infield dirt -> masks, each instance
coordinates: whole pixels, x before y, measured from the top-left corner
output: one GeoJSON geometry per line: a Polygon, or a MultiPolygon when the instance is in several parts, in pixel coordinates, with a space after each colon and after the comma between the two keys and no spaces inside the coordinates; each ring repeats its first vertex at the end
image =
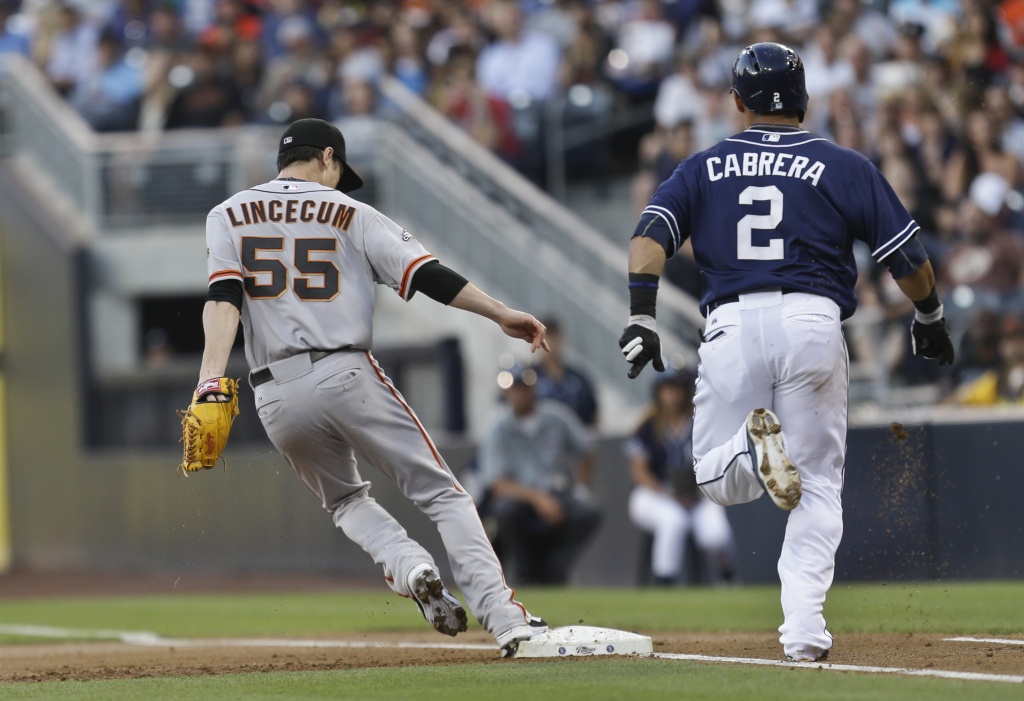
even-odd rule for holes
{"type": "MultiPolygon", "coordinates": [[[[138,645],[110,642],[71,642],[6,645],[0,655],[0,682],[29,682],[71,680],[87,680],[281,671],[315,671],[423,665],[449,665],[471,663],[516,664],[515,660],[502,660],[495,649],[340,648],[252,647],[225,642],[217,647],[180,645],[138,645]]],[[[828,662],[836,664],[1024,675],[1024,645],[958,642],[946,642],[941,634],[882,634],[844,633],[839,630],[828,662]]],[[[166,589],[172,582],[153,579],[153,575],[62,574],[14,573],[0,577],[0,598],[98,594],[143,593],[166,589]]],[[[775,631],[726,633],[650,632],[656,652],[781,660],[781,651],[775,631]]],[[[337,577],[311,578],[268,577],[262,576],[192,578],[180,587],[188,591],[245,591],[338,588],[337,577]]],[[[492,638],[478,628],[451,639],[427,630],[403,633],[341,633],[329,639],[361,643],[495,644],[492,638]]],[[[585,662],[578,659],[550,660],[558,665],[585,662]]]]}

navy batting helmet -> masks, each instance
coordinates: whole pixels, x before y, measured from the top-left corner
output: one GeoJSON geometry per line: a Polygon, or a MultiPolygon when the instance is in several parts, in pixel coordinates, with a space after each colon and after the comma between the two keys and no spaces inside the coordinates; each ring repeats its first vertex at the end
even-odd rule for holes
{"type": "Polygon", "coordinates": [[[755,113],[796,112],[802,122],[808,101],[803,63],[795,51],[785,45],[769,42],[752,44],[741,51],[733,66],[732,89],[739,97],[746,109],[755,113]]]}

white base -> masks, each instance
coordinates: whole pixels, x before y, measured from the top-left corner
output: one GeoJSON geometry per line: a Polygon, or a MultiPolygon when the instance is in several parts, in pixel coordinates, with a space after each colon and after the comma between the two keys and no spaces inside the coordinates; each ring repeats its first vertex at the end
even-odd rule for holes
{"type": "Polygon", "coordinates": [[[586,656],[629,655],[649,656],[654,652],[651,637],[612,629],[576,625],[556,628],[520,643],[514,657],[519,658],[540,658],[586,656]]]}

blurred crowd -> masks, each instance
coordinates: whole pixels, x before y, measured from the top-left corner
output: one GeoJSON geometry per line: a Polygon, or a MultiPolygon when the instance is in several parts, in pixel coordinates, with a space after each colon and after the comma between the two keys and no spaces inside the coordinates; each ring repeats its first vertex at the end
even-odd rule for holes
{"type": "MultiPolygon", "coordinates": [[[[333,120],[374,116],[387,109],[377,90],[382,77],[391,75],[535,182],[544,185],[545,139],[557,124],[569,172],[632,177],[631,209],[637,213],[678,161],[740,129],[728,90],[732,62],[741,46],[760,40],[782,41],[796,48],[804,59],[811,102],[805,126],[869,157],[882,170],[917,221],[938,273],[938,285],[961,357],[953,371],[914,361],[905,327],[912,309],[865,250],[861,251],[860,312],[848,326],[851,357],[893,386],[927,385],[954,401],[962,386],[989,372],[1008,373],[1004,339],[1024,315],[1024,179],[1024,0],[457,0],[0,0],[0,52],[24,53],[39,65],[59,93],[98,131],[158,130],[257,123],[281,124],[309,115],[333,120]]],[[[683,253],[670,264],[668,278],[697,293],[700,280],[683,253]]],[[[1006,388],[999,397],[1019,402],[1021,389],[1006,388]]]]}

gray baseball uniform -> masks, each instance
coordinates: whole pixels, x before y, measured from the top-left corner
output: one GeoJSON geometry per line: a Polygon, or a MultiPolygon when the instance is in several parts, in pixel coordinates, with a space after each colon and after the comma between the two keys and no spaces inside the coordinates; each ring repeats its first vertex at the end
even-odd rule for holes
{"type": "Polygon", "coordinates": [[[496,636],[527,621],[526,611],[505,583],[502,570],[480,522],[473,501],[452,474],[419,420],[371,354],[375,284],[386,284],[407,300],[411,294],[410,283],[415,272],[433,258],[412,235],[371,207],[320,183],[279,179],[239,193],[212,210],[207,221],[209,283],[232,279],[241,280],[245,292],[241,316],[257,411],[272,442],[345,533],[383,566],[386,580],[396,593],[409,597],[408,575],[418,564],[434,562],[428,553],[367,493],[370,485],[359,475],[354,452],[359,451],[435,523],[446,547],[456,582],[481,625],[496,636]]]}

